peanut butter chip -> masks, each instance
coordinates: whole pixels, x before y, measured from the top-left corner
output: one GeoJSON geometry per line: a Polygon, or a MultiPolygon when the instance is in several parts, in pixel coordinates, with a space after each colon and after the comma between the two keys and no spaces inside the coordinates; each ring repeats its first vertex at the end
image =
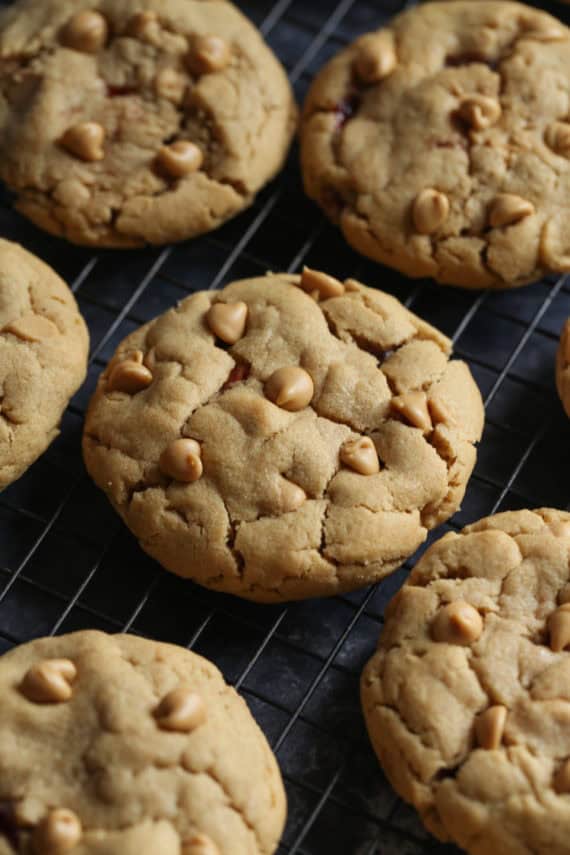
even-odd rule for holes
{"type": "Polygon", "coordinates": [[[570,159],[570,124],[562,122],[554,122],[547,126],[545,133],[545,143],[556,153],[570,159]]]}
{"type": "Polygon", "coordinates": [[[58,332],[57,326],[50,320],[40,315],[29,312],[8,324],[3,330],[12,334],[24,341],[34,342],[38,342],[50,337],[55,336],[58,332]]]}
{"type": "Polygon", "coordinates": [[[76,814],[70,810],[64,809],[54,809],[42,820],[33,833],[33,849],[36,855],[59,855],[75,848],[82,838],[82,825],[76,814]]]}
{"type": "Polygon", "coordinates": [[[549,616],[548,622],[548,626],[550,638],[550,647],[555,652],[559,652],[565,649],[570,643],[570,603],[564,603],[549,616]]]}
{"type": "Polygon", "coordinates": [[[432,624],[432,635],[435,641],[466,646],[471,644],[479,638],[483,630],[483,621],[478,611],[468,603],[463,601],[455,601],[439,609],[432,624]]]}
{"type": "Polygon", "coordinates": [[[475,731],[478,745],[482,748],[488,750],[497,750],[501,744],[507,715],[507,708],[502,705],[496,705],[489,708],[478,716],[475,723],[475,731]]]}
{"type": "Polygon", "coordinates": [[[291,412],[300,411],[310,404],[314,393],[314,385],[311,376],[301,367],[288,366],[277,370],[271,376],[265,385],[265,394],[276,405],[291,412]]]}
{"type": "Polygon", "coordinates": [[[105,130],[100,124],[93,122],[84,122],[71,127],[65,132],[60,141],[61,145],[71,154],[86,162],[95,162],[104,159],[104,152],[105,130]]]}
{"type": "Polygon", "coordinates": [[[107,392],[118,391],[133,395],[147,388],[152,382],[153,376],[150,370],[139,361],[134,359],[126,359],[120,362],[111,370],[107,383],[107,392]]]}
{"type": "Polygon", "coordinates": [[[570,792],[570,760],[565,760],[556,773],[554,780],[554,787],[557,793],[561,794],[570,792]]]}
{"type": "Polygon", "coordinates": [[[500,194],[496,196],[491,205],[489,216],[489,220],[491,227],[496,228],[512,225],[535,213],[535,207],[528,201],[519,196],[512,194],[500,194]]]}
{"type": "Polygon", "coordinates": [[[154,713],[158,726],[165,730],[181,732],[191,732],[206,722],[206,707],[200,695],[188,689],[180,688],[170,692],[164,697],[154,713]]]}
{"type": "Polygon", "coordinates": [[[203,466],[201,458],[201,447],[197,441],[187,438],[183,438],[174,441],[165,449],[160,458],[159,465],[164,474],[177,481],[189,483],[199,480],[203,473],[203,466]]]}
{"type": "Polygon", "coordinates": [[[281,482],[281,503],[283,513],[288,513],[296,511],[304,504],[307,499],[307,495],[301,487],[287,479],[283,478],[281,482]]]}
{"type": "Polygon", "coordinates": [[[203,161],[203,155],[199,147],[193,143],[188,141],[180,140],[161,148],[158,154],[157,159],[158,166],[171,177],[177,178],[181,178],[198,171],[202,165],[203,161]]]}
{"type": "Polygon", "coordinates": [[[238,302],[234,303],[217,303],[213,304],[207,313],[206,318],[209,327],[213,334],[227,344],[232,345],[242,338],[246,327],[248,312],[247,304],[243,302],[238,302]]]}
{"type": "Polygon", "coordinates": [[[372,84],[381,81],[393,72],[397,64],[397,58],[393,38],[389,33],[367,35],[359,39],[356,45],[357,53],[354,66],[357,75],[362,82],[372,84]]]}
{"type": "Polygon", "coordinates": [[[495,124],[499,119],[501,115],[501,106],[497,99],[477,94],[462,98],[458,111],[461,118],[473,128],[477,130],[483,130],[495,124]]]}
{"type": "Polygon", "coordinates": [[[304,267],[301,275],[300,286],[302,289],[310,294],[316,294],[317,298],[326,299],[343,295],[345,291],[344,285],[338,280],[324,273],[305,267],[304,267]]]}
{"type": "Polygon", "coordinates": [[[220,855],[219,850],[215,843],[208,837],[203,834],[199,833],[182,842],[182,846],[181,855],[220,855]]]}
{"type": "Polygon", "coordinates": [[[213,35],[200,36],[195,38],[188,59],[189,66],[191,71],[196,74],[204,74],[216,72],[223,70],[229,63],[231,59],[231,49],[227,42],[220,37],[213,35]]]}
{"type": "Polygon", "coordinates": [[[367,476],[377,474],[380,470],[380,464],[376,448],[372,440],[368,437],[362,437],[358,439],[348,441],[341,447],[340,454],[340,460],[344,465],[358,473],[367,476]]]}
{"type": "Polygon", "coordinates": [[[137,13],[130,19],[128,26],[128,33],[135,38],[144,40],[152,34],[158,23],[158,16],[156,12],[151,10],[146,10],[137,13]]]}
{"type": "Polygon", "coordinates": [[[414,225],[417,232],[424,235],[428,235],[436,232],[446,220],[450,211],[449,201],[446,195],[434,189],[425,189],[418,194],[413,204],[413,209],[412,213],[414,225]]]}
{"type": "Polygon", "coordinates": [[[89,53],[95,53],[104,47],[108,36],[108,27],[106,19],[99,12],[92,10],[84,10],[73,15],[64,28],[62,34],[62,41],[64,45],[78,51],[89,53]]]}
{"type": "Polygon", "coordinates": [[[38,663],[30,668],[24,677],[21,686],[21,692],[28,700],[38,703],[59,703],[68,701],[72,696],[72,686],[77,676],[77,669],[73,662],[67,659],[52,659],[38,663]]]}
{"type": "Polygon", "coordinates": [[[440,400],[436,398],[428,399],[428,409],[434,424],[454,425],[455,420],[446,405],[440,400]]]}
{"type": "Polygon", "coordinates": [[[422,431],[427,432],[432,429],[432,423],[428,407],[426,394],[422,391],[411,391],[402,395],[394,397],[391,402],[392,408],[413,426],[421,429],[422,431]]]}

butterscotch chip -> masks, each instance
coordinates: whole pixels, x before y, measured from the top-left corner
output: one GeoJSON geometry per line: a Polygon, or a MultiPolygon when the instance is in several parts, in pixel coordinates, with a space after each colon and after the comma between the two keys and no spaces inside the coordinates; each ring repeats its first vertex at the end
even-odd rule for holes
{"type": "Polygon", "coordinates": [[[72,688],[77,676],[77,668],[71,660],[63,659],[50,659],[33,665],[24,676],[21,686],[21,691],[28,700],[37,703],[59,703],[67,701],[72,697],[73,692],[72,688]]]}
{"type": "Polygon", "coordinates": [[[211,839],[203,834],[197,834],[182,842],[182,851],[181,855],[219,855],[219,849],[211,839]]]}
{"type": "Polygon", "coordinates": [[[151,641],[139,636],[85,631],[63,636],[39,639],[11,650],[0,658],[0,827],[0,850],[7,855],[178,855],[275,855],[286,815],[286,799],[278,766],[265,738],[242,699],[211,662],[182,647],[151,641]],[[73,660],[80,675],[75,701],[50,708],[27,703],[14,683],[36,663],[47,660],[73,660]]]}
{"type": "Polygon", "coordinates": [[[500,117],[502,112],[500,104],[497,99],[479,94],[475,95],[467,96],[462,99],[458,111],[460,116],[474,129],[479,130],[483,130],[497,123],[500,117]]]}
{"type": "Polygon", "coordinates": [[[162,699],[154,714],[158,724],[161,729],[179,732],[191,732],[205,723],[207,716],[205,705],[200,695],[188,689],[179,688],[170,692],[162,699]]]}
{"type": "Polygon", "coordinates": [[[61,808],[50,811],[46,817],[42,820],[33,833],[33,851],[39,855],[59,855],[75,848],[82,838],[82,827],[80,819],[73,811],[61,808]]]}
{"type": "Polygon", "coordinates": [[[393,410],[399,414],[411,425],[420,429],[425,432],[430,431],[433,427],[428,406],[428,401],[425,392],[419,391],[411,391],[402,395],[394,397],[391,402],[393,410]]]}
{"type": "Polygon", "coordinates": [[[162,452],[159,463],[160,468],[165,475],[177,481],[190,483],[199,479],[203,473],[203,466],[201,458],[201,449],[199,443],[192,439],[183,438],[174,441],[162,452]]]}
{"type": "Polygon", "coordinates": [[[58,334],[58,330],[56,326],[52,321],[45,317],[31,312],[26,313],[8,324],[3,330],[12,334],[24,341],[33,342],[39,342],[52,337],[58,334]]]}
{"type": "Polygon", "coordinates": [[[197,37],[193,40],[192,47],[187,59],[191,71],[196,74],[206,74],[220,71],[227,67],[230,63],[232,54],[230,46],[227,41],[220,37],[215,35],[206,35],[197,37]]]}
{"type": "Polygon", "coordinates": [[[565,213],[570,192],[570,159],[567,138],[568,106],[560,93],[570,89],[570,29],[545,12],[505,0],[458,0],[452,4],[445,2],[416,3],[375,31],[342,48],[318,73],[305,100],[300,130],[302,170],[306,192],[340,228],[346,240],[357,251],[412,278],[432,278],[442,283],[469,288],[513,288],[542,278],[545,273],[570,271],[570,230],[565,213]],[[502,194],[524,200],[518,204],[491,203],[502,194]]]}
{"type": "Polygon", "coordinates": [[[286,72],[259,32],[235,4],[178,0],[90,0],[63,0],[12,0],[9,8],[0,3],[0,152],[0,180],[12,189],[19,210],[41,228],[77,244],[99,247],[128,248],[167,244],[192,238],[213,230],[252,204],[257,194],[282,167],[296,129],[298,111],[286,72]],[[191,175],[190,186],[172,186],[174,182],[191,175]]]}
{"type": "Polygon", "coordinates": [[[451,426],[456,422],[453,415],[443,401],[434,398],[427,400],[427,404],[430,417],[434,424],[442,424],[451,426]]]}
{"type": "Polygon", "coordinates": [[[380,465],[377,451],[372,440],[368,437],[362,437],[356,440],[350,440],[341,447],[340,454],[340,459],[344,465],[358,473],[364,475],[372,475],[377,474],[380,470],[380,465]]]}
{"type": "Polygon", "coordinates": [[[418,233],[426,235],[431,234],[438,230],[447,219],[450,210],[449,201],[446,195],[434,189],[426,189],[420,192],[413,203],[413,220],[415,228],[418,233]]]}
{"type": "Polygon", "coordinates": [[[94,10],[82,10],[73,15],[67,23],[62,32],[61,40],[64,45],[78,51],[89,53],[96,53],[105,46],[108,36],[108,25],[104,15],[94,10]]]}
{"type": "Polygon", "coordinates": [[[310,374],[302,368],[294,366],[288,366],[279,369],[272,374],[265,385],[265,392],[268,398],[279,407],[294,412],[301,410],[310,405],[314,392],[314,385],[310,374]]]}
{"type": "Polygon", "coordinates": [[[202,152],[198,146],[188,141],[181,140],[161,148],[157,157],[157,161],[159,168],[169,175],[175,178],[181,178],[198,171],[202,165],[204,159],[202,152]]]}
{"type": "MultiPolygon", "coordinates": [[[[470,855],[525,852],[535,855],[563,854],[568,847],[566,819],[570,786],[570,767],[567,729],[569,652],[549,650],[549,627],[563,591],[570,583],[568,544],[561,541],[556,529],[570,523],[570,513],[551,509],[509,511],[476,522],[457,532],[449,532],[426,551],[411,572],[406,583],[388,605],[378,649],[362,674],[361,695],[369,735],[382,767],[397,793],[416,808],[428,830],[442,841],[455,844],[470,855]],[[451,595],[465,625],[476,643],[441,643],[433,631],[442,615],[437,603],[451,595]]],[[[447,639],[449,624],[447,618],[440,624],[447,639]]]]}
{"type": "Polygon", "coordinates": [[[86,162],[94,162],[102,160],[105,155],[104,151],[105,131],[101,125],[95,122],[84,122],[73,126],[67,130],[61,138],[60,143],[69,153],[86,162]]]}
{"type": "Polygon", "coordinates": [[[0,239],[0,491],[19,477],[46,449],[58,434],[58,426],[69,401],[85,378],[88,348],[88,334],[71,291],[52,269],[16,244],[0,239]]]}
{"type": "Polygon", "coordinates": [[[550,646],[553,651],[559,652],[565,649],[570,643],[570,602],[562,605],[549,616],[548,625],[550,642],[550,646]]]}
{"type": "Polygon", "coordinates": [[[236,303],[216,303],[211,306],[206,316],[207,323],[211,331],[226,344],[234,345],[244,335],[247,322],[248,308],[246,303],[241,301],[236,303]]]}
{"type": "Polygon", "coordinates": [[[109,392],[118,391],[133,395],[147,388],[151,385],[153,378],[152,372],[145,366],[139,362],[132,359],[127,359],[118,363],[110,372],[107,384],[107,389],[109,392]]]}
{"type": "Polygon", "coordinates": [[[562,330],[556,358],[556,383],[559,395],[567,415],[570,417],[570,317],[565,323],[562,330]]]}
{"type": "Polygon", "coordinates": [[[507,715],[507,708],[502,705],[494,705],[479,715],[476,720],[475,725],[475,731],[478,745],[482,748],[488,750],[496,750],[500,745],[502,741],[507,715]]]}
{"type": "MultiPolygon", "coordinates": [[[[482,430],[483,410],[480,395],[465,364],[448,361],[450,342],[388,295],[355,282],[332,299],[314,300],[301,286],[303,274],[274,274],[230,284],[219,292],[198,292],[124,341],[99,382],[85,421],[84,454],[89,472],[147,551],[171,571],[210,587],[260,601],[279,601],[334,594],[371,583],[390,573],[422,544],[430,530],[458,509],[475,460],[474,446],[482,430]],[[152,387],[140,396],[108,394],[109,376],[127,358],[144,358],[144,364],[153,374],[152,387]],[[432,425],[427,401],[434,398],[453,415],[432,425]]],[[[309,283],[330,286],[329,277],[313,272],[309,283]]]]}
{"type": "Polygon", "coordinates": [[[300,287],[309,294],[316,294],[317,299],[327,299],[342,296],[346,290],[344,284],[337,279],[319,271],[304,266],[301,276],[300,287]]]}
{"type": "Polygon", "coordinates": [[[499,228],[512,225],[531,215],[535,212],[534,206],[528,201],[519,196],[512,194],[499,194],[492,202],[489,215],[489,223],[494,228],[499,228]]]}
{"type": "Polygon", "coordinates": [[[435,641],[463,645],[469,645],[478,640],[483,630],[483,621],[478,611],[468,603],[463,601],[456,601],[440,608],[432,624],[432,635],[435,641]]]}

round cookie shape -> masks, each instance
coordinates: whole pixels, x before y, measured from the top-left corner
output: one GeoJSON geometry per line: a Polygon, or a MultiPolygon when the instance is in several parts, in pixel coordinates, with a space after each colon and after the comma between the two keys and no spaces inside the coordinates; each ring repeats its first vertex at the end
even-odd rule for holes
{"type": "Polygon", "coordinates": [[[58,425],[70,399],[85,379],[89,344],[87,330],[71,291],[51,268],[17,244],[0,239],[0,490],[18,478],[46,449],[58,434],[58,425]]]}
{"type": "Polygon", "coordinates": [[[570,318],[565,323],[561,336],[556,361],[556,382],[559,395],[567,415],[570,417],[570,318]]]}
{"type": "Polygon", "coordinates": [[[341,228],[348,242],[358,251],[411,277],[431,277],[442,283],[471,288],[508,288],[526,284],[549,272],[570,271],[570,231],[568,209],[570,190],[570,29],[546,13],[514,2],[461,0],[455,3],[439,2],[421,4],[395,18],[387,28],[363,36],[331,60],[315,79],[306,101],[301,126],[301,156],[306,191],[341,228]]]}
{"type": "Polygon", "coordinates": [[[228,0],[147,0],[141,5],[140,0],[18,0],[0,13],[0,78],[3,95],[0,113],[1,178],[16,194],[16,207],[40,227],[77,244],[107,247],[132,247],[183,240],[212,230],[253,202],[256,192],[280,170],[296,127],[297,111],[285,72],[257,30],[228,0]]]}
{"type": "Polygon", "coordinates": [[[482,433],[483,409],[480,394],[465,363],[449,360],[451,342],[402,306],[394,297],[351,280],[342,282],[322,272],[305,269],[302,275],[278,274],[233,283],[219,292],[199,292],[125,339],[99,381],[86,418],[83,448],[87,468],[146,551],[168,569],[205,586],[260,601],[280,601],[332,594],[368,585],[396,569],[424,541],[429,530],[453,514],[460,504],[476,458],[475,445],[482,433]],[[120,365],[133,366],[137,358],[153,379],[144,387],[116,386],[120,365]]]}
{"type": "Polygon", "coordinates": [[[477,522],[456,533],[447,534],[428,549],[388,607],[378,650],[365,668],[361,683],[362,703],[370,738],[381,764],[395,790],[416,808],[428,829],[441,840],[454,842],[473,855],[487,855],[492,852],[561,855],[567,851],[570,828],[570,513],[550,509],[501,513],[477,522]],[[450,615],[459,616],[459,622],[452,626],[450,615]]]}
{"type": "Polygon", "coordinates": [[[214,664],[185,649],[132,636],[83,631],[66,636],[40,639],[16,648],[0,658],[0,688],[3,700],[0,716],[0,851],[48,855],[117,855],[272,855],[277,848],[285,819],[286,801],[281,777],[275,758],[243,699],[227,684],[214,664]],[[30,672],[36,674],[52,662],[67,663],[75,669],[70,694],[53,704],[44,703],[31,688],[30,672]]]}

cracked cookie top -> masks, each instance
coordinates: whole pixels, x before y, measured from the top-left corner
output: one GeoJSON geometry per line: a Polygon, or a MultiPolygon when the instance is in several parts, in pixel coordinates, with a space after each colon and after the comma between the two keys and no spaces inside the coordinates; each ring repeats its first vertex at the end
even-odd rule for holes
{"type": "Polygon", "coordinates": [[[284,823],[286,802],[280,775],[274,756],[245,703],[210,662],[188,650],[132,636],[85,631],[61,637],[41,639],[15,649],[0,659],[0,855],[60,855],[71,850],[76,855],[268,855],[275,851],[284,823]]]}
{"type": "Polygon", "coordinates": [[[556,378],[557,388],[566,413],[570,416],[570,319],[568,319],[563,328],[557,353],[556,368],[556,378]]]}
{"type": "Polygon", "coordinates": [[[227,0],[19,0],[0,14],[0,177],[17,195],[17,208],[42,228],[80,244],[120,248],[182,240],[211,230],[252,202],[254,195],[281,167],[296,123],[296,108],[284,71],[253,25],[227,0]]]}
{"type": "Polygon", "coordinates": [[[359,251],[412,277],[431,277],[443,283],[466,287],[505,288],[529,283],[548,271],[570,271],[570,218],[567,213],[570,184],[570,31],[550,15],[515,2],[427,3],[399,16],[385,29],[365,35],[334,58],[317,77],[307,98],[302,123],[302,161],[306,190],[341,227],[347,240],[359,251]]]}
{"type": "Polygon", "coordinates": [[[20,476],[40,455],[57,435],[60,420],[69,400],[85,378],[88,348],[88,333],[72,293],[52,269],[17,244],[0,239],[0,490],[20,476]]]}
{"type": "Polygon", "coordinates": [[[100,380],[87,413],[83,452],[90,475],[105,492],[146,551],[172,571],[207,586],[257,600],[276,601],[335,593],[367,585],[393,571],[425,540],[428,530],[449,517],[459,506],[475,461],[475,444],[482,432],[483,412],[480,394],[465,363],[449,360],[450,341],[388,295],[351,280],[344,282],[306,268],[302,275],[276,275],[233,283],[219,292],[200,292],[126,338],[100,380]]]}
{"type": "Polygon", "coordinates": [[[426,552],[388,608],[378,651],[368,664],[362,678],[362,700],[370,737],[382,765],[396,791],[418,809],[427,827],[442,840],[452,840],[473,855],[487,855],[491,852],[530,855],[562,855],[567,852],[570,827],[570,654],[566,649],[570,643],[570,514],[555,510],[506,512],[483,520],[442,538],[426,552]]]}

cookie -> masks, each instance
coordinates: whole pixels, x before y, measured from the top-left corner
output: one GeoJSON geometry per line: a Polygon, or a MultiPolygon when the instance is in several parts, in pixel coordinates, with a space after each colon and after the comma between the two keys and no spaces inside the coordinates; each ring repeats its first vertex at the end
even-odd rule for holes
{"type": "Polygon", "coordinates": [[[110,636],[100,632],[84,631],[57,638],[44,638],[17,648],[0,658],[0,854],[59,855],[72,850],[75,855],[271,855],[276,849],[285,819],[285,794],[276,761],[245,703],[210,662],[186,649],[126,635],[110,636]]]}
{"type": "Polygon", "coordinates": [[[442,283],[472,288],[507,288],[532,282],[548,271],[570,271],[570,218],[567,211],[570,194],[570,31],[547,13],[512,2],[479,2],[427,3],[396,17],[386,29],[365,35],[335,57],[319,74],[307,97],[301,129],[303,171],[306,191],[341,228],[348,242],[360,252],[411,277],[432,277],[442,283]]]}
{"type": "Polygon", "coordinates": [[[106,247],[130,247],[179,241],[212,230],[250,204],[258,190],[281,168],[296,124],[296,109],[285,72],[254,26],[231,3],[221,0],[19,0],[0,14],[0,176],[16,194],[18,209],[43,229],[77,243],[106,247]]]}
{"type": "Polygon", "coordinates": [[[302,275],[274,275],[233,283],[220,292],[199,292],[125,339],[99,381],[85,420],[84,453],[87,468],[146,551],[166,568],[205,586],[265,602],[333,594],[370,584],[398,567],[426,538],[428,530],[449,517],[458,508],[474,464],[483,422],[481,396],[465,363],[448,361],[451,342],[388,295],[350,280],[346,282],[307,268],[302,275]]]}
{"type": "Polygon", "coordinates": [[[39,457],[58,434],[58,425],[70,399],[85,378],[89,343],[87,330],[72,293],[52,269],[17,244],[0,239],[0,490],[19,477],[39,457]]]}
{"type": "Polygon", "coordinates": [[[570,318],[566,322],[561,335],[556,362],[556,380],[558,392],[566,412],[570,418],[570,318]]]}
{"type": "Polygon", "coordinates": [[[452,840],[473,855],[505,854],[561,855],[567,852],[570,827],[570,654],[566,649],[570,641],[570,513],[544,509],[497,514],[444,537],[427,551],[388,608],[379,648],[365,669],[362,680],[362,700],[370,737],[387,777],[400,795],[416,807],[429,830],[442,840],[452,840]]]}

